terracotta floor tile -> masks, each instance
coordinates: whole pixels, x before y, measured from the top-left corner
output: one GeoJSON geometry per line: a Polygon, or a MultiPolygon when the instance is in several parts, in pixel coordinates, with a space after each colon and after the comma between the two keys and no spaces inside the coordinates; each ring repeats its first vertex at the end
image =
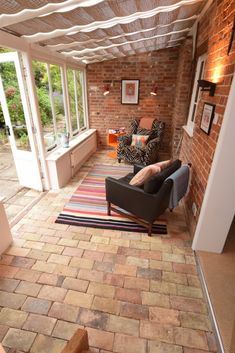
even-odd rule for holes
{"type": "Polygon", "coordinates": [[[35,341],[34,342],[30,352],[35,353],[61,353],[67,342],[63,340],[46,336],[40,334],[40,335],[37,336],[35,341]]]}
{"type": "Polygon", "coordinates": [[[79,307],[90,308],[93,300],[93,295],[75,291],[69,289],[64,300],[64,302],[68,304],[77,306],[79,307]]]}
{"type": "Polygon", "coordinates": [[[123,303],[122,301],[120,308],[120,315],[122,316],[131,318],[139,320],[147,320],[149,317],[149,307],[147,306],[129,303],[123,303]]]}
{"type": "Polygon", "coordinates": [[[88,337],[89,345],[95,347],[107,350],[112,350],[113,347],[114,335],[113,333],[95,329],[91,328],[87,328],[88,333],[88,337]]]}
{"type": "Polygon", "coordinates": [[[63,301],[67,293],[67,290],[64,288],[55,287],[46,285],[43,285],[38,295],[38,298],[46,299],[49,300],[59,302],[63,301]]]}
{"type": "Polygon", "coordinates": [[[54,337],[66,340],[70,340],[75,332],[77,331],[77,329],[81,327],[80,325],[73,323],[58,320],[56,324],[52,333],[52,337],[53,335],[54,337]]]}
{"type": "Polygon", "coordinates": [[[3,308],[0,313],[0,324],[15,328],[21,328],[26,320],[28,315],[28,313],[23,312],[19,310],[16,310],[8,308],[3,308]]]}
{"type": "Polygon", "coordinates": [[[140,304],[142,303],[141,294],[140,290],[134,289],[120,288],[116,288],[115,295],[115,299],[125,302],[130,302],[136,304],[140,304]]]}
{"type": "Polygon", "coordinates": [[[139,338],[126,335],[122,334],[115,334],[114,347],[113,351],[119,353],[124,353],[128,352],[129,353],[137,353],[135,352],[142,353],[146,353],[147,341],[144,339],[139,338]]]}
{"type": "Polygon", "coordinates": [[[13,347],[19,352],[42,353],[60,353],[76,329],[86,327],[89,335],[90,351],[94,353],[193,353],[216,352],[216,347],[207,312],[207,306],[203,296],[191,244],[191,239],[186,225],[183,207],[179,206],[171,213],[166,211],[163,218],[167,220],[168,234],[149,237],[144,233],[140,233],[72,226],[55,223],[56,218],[93,165],[99,163],[119,165],[117,161],[108,159],[106,151],[98,151],[82,167],[70,182],[62,190],[48,192],[13,228],[14,243],[0,259],[0,340],[6,343],[8,352],[12,353],[13,347]]]}
{"type": "Polygon", "coordinates": [[[28,297],[25,302],[23,306],[22,305],[22,310],[33,313],[44,314],[46,315],[48,312],[51,305],[51,302],[47,300],[43,299],[34,298],[28,297]]]}
{"type": "Polygon", "coordinates": [[[19,309],[25,301],[27,297],[26,296],[26,295],[10,293],[0,291],[0,306],[15,309],[19,309]]]}
{"type": "Polygon", "coordinates": [[[139,320],[136,320],[127,318],[119,317],[121,316],[110,315],[108,321],[107,326],[107,330],[113,332],[128,334],[129,335],[138,337],[139,335],[139,320]]]}
{"type": "Polygon", "coordinates": [[[16,348],[25,352],[28,352],[36,336],[36,333],[34,333],[27,331],[17,329],[13,328],[10,328],[2,342],[3,346],[5,346],[11,348],[16,348]]]}
{"type": "Polygon", "coordinates": [[[188,347],[201,349],[204,350],[208,350],[207,338],[206,337],[205,332],[197,330],[194,330],[186,328],[185,328],[178,327],[174,328],[174,336],[176,344],[188,347]]]}
{"type": "Polygon", "coordinates": [[[48,314],[48,316],[50,316],[59,319],[72,322],[76,322],[78,316],[78,312],[79,310],[77,307],[63,303],[59,303],[55,302],[56,303],[53,303],[48,314]]]}
{"type": "Polygon", "coordinates": [[[106,329],[107,327],[107,323],[109,319],[109,315],[106,313],[100,312],[100,311],[85,309],[87,308],[80,308],[79,311],[77,321],[77,323],[81,325],[98,329],[106,329]]]}
{"type": "Polygon", "coordinates": [[[8,292],[14,292],[15,289],[18,285],[20,281],[15,279],[1,278],[0,279],[0,290],[2,290],[8,292]]]}
{"type": "Polygon", "coordinates": [[[88,287],[89,283],[88,281],[72,278],[66,277],[63,282],[62,285],[62,287],[69,289],[76,290],[80,292],[86,292],[88,287]]]}
{"type": "Polygon", "coordinates": [[[31,296],[36,297],[38,294],[42,286],[38,284],[30,282],[25,281],[21,281],[17,288],[16,287],[15,293],[24,294],[28,296],[31,296]]]}
{"type": "Polygon", "coordinates": [[[56,319],[45,316],[33,314],[29,314],[29,315],[23,327],[24,330],[30,331],[47,335],[51,335],[51,334],[56,322],[56,319]]]}

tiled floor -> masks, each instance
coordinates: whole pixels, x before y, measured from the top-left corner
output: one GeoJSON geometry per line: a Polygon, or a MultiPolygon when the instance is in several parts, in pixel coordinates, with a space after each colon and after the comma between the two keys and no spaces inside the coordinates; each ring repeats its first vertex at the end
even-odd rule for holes
{"type": "MultiPolygon", "coordinates": [[[[122,353],[196,353],[215,352],[216,348],[207,313],[207,308],[200,285],[182,208],[180,207],[172,213],[164,214],[168,220],[168,236],[155,236],[149,237],[145,234],[77,227],[53,223],[73,191],[81,181],[86,172],[82,169],[69,185],[58,192],[49,192],[13,229],[15,239],[14,244],[2,258],[0,268],[0,307],[0,337],[4,346],[10,348],[14,347],[23,352],[44,353],[59,353],[78,327],[87,327],[91,351],[102,353],[115,352],[122,353]]],[[[113,159],[107,160],[106,152],[99,152],[85,164],[90,166],[94,163],[113,163],[113,159]]]]}
{"type": "Polygon", "coordinates": [[[13,221],[17,216],[17,215],[25,210],[25,208],[38,198],[41,193],[39,191],[31,190],[28,188],[22,187],[19,183],[15,166],[10,146],[9,144],[1,145],[0,143],[0,196],[5,198],[4,202],[7,216],[9,221],[13,221]]]}

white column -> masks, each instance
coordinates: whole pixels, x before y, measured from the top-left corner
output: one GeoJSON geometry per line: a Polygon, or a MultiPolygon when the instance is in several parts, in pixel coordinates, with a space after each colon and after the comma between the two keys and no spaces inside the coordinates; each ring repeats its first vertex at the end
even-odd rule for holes
{"type": "Polygon", "coordinates": [[[235,75],[234,75],[227,104],[219,137],[205,194],[192,246],[193,250],[201,250],[218,253],[222,252],[235,212],[235,159],[234,155],[235,151],[235,120],[234,116],[235,108],[235,75]]]}

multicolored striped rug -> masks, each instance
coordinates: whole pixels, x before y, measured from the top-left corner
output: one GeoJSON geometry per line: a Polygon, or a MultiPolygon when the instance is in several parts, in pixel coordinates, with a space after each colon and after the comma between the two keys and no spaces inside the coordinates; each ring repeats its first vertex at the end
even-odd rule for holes
{"type": "MultiPolygon", "coordinates": [[[[94,165],[72,196],[68,204],[66,204],[63,210],[56,219],[56,223],[69,224],[69,225],[98,228],[119,230],[124,231],[142,232],[146,233],[148,231],[144,227],[112,211],[111,217],[107,215],[107,204],[105,194],[105,178],[108,176],[119,178],[132,171],[133,167],[120,165],[116,166],[105,164],[98,165],[94,165]]],[[[157,220],[153,227],[152,233],[163,234],[167,234],[166,222],[158,222],[157,220]]]]}

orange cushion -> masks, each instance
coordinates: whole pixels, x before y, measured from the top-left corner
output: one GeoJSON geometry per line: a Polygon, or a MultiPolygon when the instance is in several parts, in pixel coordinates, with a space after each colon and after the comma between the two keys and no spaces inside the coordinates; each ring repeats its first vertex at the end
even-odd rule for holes
{"type": "Polygon", "coordinates": [[[146,129],[151,130],[154,119],[152,118],[141,118],[140,120],[139,127],[142,128],[146,129]]]}
{"type": "Polygon", "coordinates": [[[142,148],[142,146],[143,148],[146,144],[147,139],[148,141],[149,135],[138,135],[134,134],[133,133],[132,138],[131,146],[134,146],[142,148]]]}
{"type": "Polygon", "coordinates": [[[138,186],[142,185],[153,175],[160,172],[161,170],[160,166],[155,165],[157,164],[154,164],[147,166],[142,169],[133,177],[129,183],[131,185],[138,186]]]}

